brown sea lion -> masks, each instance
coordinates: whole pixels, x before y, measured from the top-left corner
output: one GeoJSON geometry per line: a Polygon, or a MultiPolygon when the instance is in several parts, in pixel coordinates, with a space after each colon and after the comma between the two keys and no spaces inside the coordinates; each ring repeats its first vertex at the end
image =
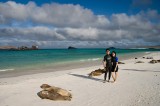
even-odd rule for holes
{"type": "Polygon", "coordinates": [[[40,86],[43,90],[38,93],[38,96],[43,99],[58,100],[69,100],[70,101],[72,97],[71,93],[64,89],[58,87],[47,85],[49,84],[43,84],[40,86]]]}
{"type": "Polygon", "coordinates": [[[40,87],[44,90],[46,90],[50,92],[55,92],[63,96],[71,96],[71,92],[70,94],[67,90],[57,87],[48,85],[49,84],[42,84],[40,87]]]}
{"type": "Polygon", "coordinates": [[[152,64],[157,63],[159,62],[156,60],[152,60],[148,63],[154,63],[152,64]]]}
{"type": "Polygon", "coordinates": [[[135,63],[145,63],[142,61],[138,61],[135,63]]]}
{"type": "Polygon", "coordinates": [[[46,84],[42,84],[40,87],[43,89],[51,87],[50,85],[46,84]]]}
{"type": "Polygon", "coordinates": [[[145,59],[153,59],[153,57],[148,57],[145,59]]]}
{"type": "Polygon", "coordinates": [[[160,60],[157,60],[157,62],[160,62],[160,60]]]}
{"type": "Polygon", "coordinates": [[[39,92],[38,95],[40,98],[44,99],[57,100],[66,100],[70,101],[71,99],[71,97],[65,96],[63,96],[57,93],[50,92],[50,91],[43,90],[39,92]]]}
{"type": "Polygon", "coordinates": [[[126,63],[120,62],[117,63],[120,64],[124,64],[126,63]]]}
{"type": "Polygon", "coordinates": [[[105,70],[103,69],[98,69],[94,71],[93,71],[87,75],[89,75],[89,77],[95,76],[99,76],[103,74],[104,72],[105,74],[105,70]]]}

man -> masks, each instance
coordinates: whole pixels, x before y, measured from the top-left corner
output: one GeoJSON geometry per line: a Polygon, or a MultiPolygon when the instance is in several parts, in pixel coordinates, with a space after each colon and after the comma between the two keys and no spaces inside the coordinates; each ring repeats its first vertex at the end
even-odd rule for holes
{"type": "Polygon", "coordinates": [[[106,81],[107,73],[109,73],[108,76],[108,83],[109,81],[111,76],[112,68],[112,61],[111,60],[112,58],[110,54],[110,50],[108,49],[106,49],[106,55],[105,55],[103,60],[103,64],[105,71],[104,80],[104,84],[106,81]]]}

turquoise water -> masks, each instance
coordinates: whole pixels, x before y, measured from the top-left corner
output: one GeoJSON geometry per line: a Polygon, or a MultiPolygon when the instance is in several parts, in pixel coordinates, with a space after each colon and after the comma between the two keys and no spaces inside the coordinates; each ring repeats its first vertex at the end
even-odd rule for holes
{"type": "MultiPolygon", "coordinates": [[[[42,50],[21,51],[16,51],[0,50],[0,71],[15,70],[19,69],[42,67],[46,67],[67,62],[84,61],[93,61],[97,60],[102,59],[105,54],[105,49],[70,49],[72,50],[64,49],[44,49],[42,50]]],[[[144,52],[160,51],[159,49],[115,49],[118,55],[129,54],[129,53],[144,52]]]]}

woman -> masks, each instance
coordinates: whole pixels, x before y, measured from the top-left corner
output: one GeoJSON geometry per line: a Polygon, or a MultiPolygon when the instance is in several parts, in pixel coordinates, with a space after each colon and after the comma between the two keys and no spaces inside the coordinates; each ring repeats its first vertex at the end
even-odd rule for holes
{"type": "Polygon", "coordinates": [[[115,82],[116,82],[118,74],[118,57],[116,57],[116,52],[114,50],[112,53],[112,77],[114,81],[115,82]]]}

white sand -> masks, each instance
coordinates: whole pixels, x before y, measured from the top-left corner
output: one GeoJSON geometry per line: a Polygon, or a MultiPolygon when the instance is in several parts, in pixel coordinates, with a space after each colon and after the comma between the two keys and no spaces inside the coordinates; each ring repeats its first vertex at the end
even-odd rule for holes
{"type": "MultiPolygon", "coordinates": [[[[75,69],[56,72],[43,73],[39,74],[27,75],[18,77],[10,78],[0,78],[0,106],[160,106],[160,63],[152,64],[148,63],[151,59],[144,59],[140,58],[136,60],[136,61],[140,60],[146,63],[139,63],[135,64],[135,60],[136,59],[131,59],[123,61],[127,64],[119,64],[119,75],[118,79],[116,83],[102,83],[104,75],[92,78],[88,78],[88,73],[94,70],[103,67],[101,66],[91,66],[93,67],[75,69]],[[73,95],[72,101],[54,101],[43,99],[43,100],[38,97],[37,94],[40,90],[40,85],[45,83],[59,87],[69,90],[73,95]]],[[[152,53],[147,56],[152,56],[156,59],[160,59],[160,52],[158,53],[152,53]]]]}

